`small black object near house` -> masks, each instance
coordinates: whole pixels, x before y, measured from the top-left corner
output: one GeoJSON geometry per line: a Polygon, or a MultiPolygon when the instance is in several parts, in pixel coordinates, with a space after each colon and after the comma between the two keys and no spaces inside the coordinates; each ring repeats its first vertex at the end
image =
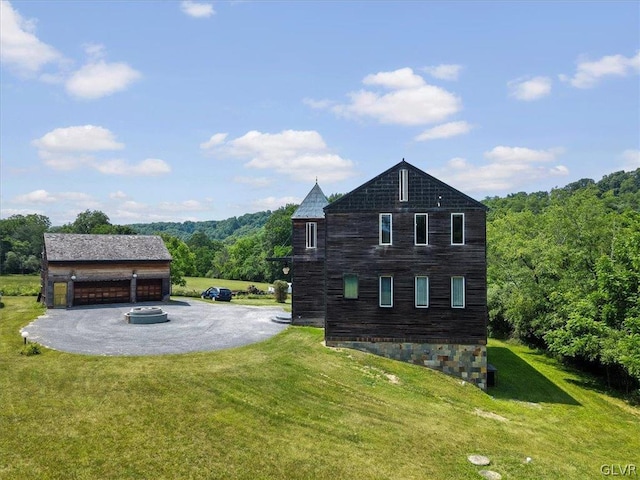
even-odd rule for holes
{"type": "Polygon", "coordinates": [[[165,301],[169,299],[171,286],[170,275],[170,266],[172,258],[160,236],[134,235],[51,234],[44,234],[44,244],[40,300],[49,308],[96,304],[119,303],[132,303],[144,301],[165,301]]]}
{"type": "Polygon", "coordinates": [[[461,378],[484,389],[487,385],[486,207],[482,204],[403,160],[403,161],[330,204],[319,210],[321,189],[316,185],[293,216],[293,285],[292,308],[294,324],[324,325],[326,345],[358,349],[436,369],[461,378]]]}

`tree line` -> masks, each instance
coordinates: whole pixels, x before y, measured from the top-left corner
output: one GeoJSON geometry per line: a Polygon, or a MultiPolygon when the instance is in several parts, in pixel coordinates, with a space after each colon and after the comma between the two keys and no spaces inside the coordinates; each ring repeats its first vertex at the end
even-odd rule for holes
{"type": "Polygon", "coordinates": [[[578,366],[604,373],[610,386],[626,389],[638,388],[640,381],[640,169],[630,173],[618,172],[596,182],[586,179],[547,193],[520,194],[484,200],[490,208],[487,226],[487,241],[489,330],[492,336],[511,337],[560,357],[578,366]]]}
{"type": "Polygon", "coordinates": [[[268,210],[259,212],[246,214],[236,217],[236,216],[222,220],[200,221],[170,222],[158,222],[130,224],[129,226],[140,234],[166,234],[187,241],[193,234],[200,233],[213,240],[227,241],[233,238],[238,238],[256,233],[261,228],[262,228],[271,215],[273,211],[268,210]]]}
{"type": "MultiPolygon", "coordinates": [[[[77,215],[75,221],[59,227],[52,227],[48,217],[41,215],[16,215],[0,220],[0,274],[32,274],[40,272],[44,233],[111,234],[160,234],[173,258],[172,267],[172,283],[184,286],[184,277],[188,276],[225,278],[261,282],[270,282],[282,277],[280,263],[266,260],[273,257],[285,257],[291,254],[291,216],[297,205],[290,204],[268,214],[265,221],[265,211],[247,218],[253,219],[244,223],[235,217],[228,221],[216,222],[231,233],[222,240],[212,238],[200,230],[194,231],[186,241],[161,229],[157,231],[140,230],[134,225],[113,225],[105,212],[87,210],[77,215]],[[237,237],[239,229],[248,229],[251,233],[237,237]]],[[[175,226],[180,224],[168,222],[165,226],[175,226]]],[[[191,222],[197,224],[207,222],[191,222]]]]}

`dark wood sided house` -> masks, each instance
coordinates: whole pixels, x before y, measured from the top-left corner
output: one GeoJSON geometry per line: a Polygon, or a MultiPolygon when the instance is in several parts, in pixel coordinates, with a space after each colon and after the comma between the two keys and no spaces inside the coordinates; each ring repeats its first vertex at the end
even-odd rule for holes
{"type": "Polygon", "coordinates": [[[396,165],[323,208],[322,216],[317,206],[312,209],[307,207],[322,204],[317,184],[293,217],[293,278],[292,317],[294,324],[324,325],[326,345],[351,348],[429,367],[463,379],[483,389],[487,387],[486,206],[403,160],[396,165]]]}
{"type": "Polygon", "coordinates": [[[83,305],[117,303],[131,303],[147,301],[165,301],[169,299],[171,286],[170,275],[170,266],[172,258],[160,236],[144,235],[44,234],[44,244],[40,299],[49,308],[83,305]]]}

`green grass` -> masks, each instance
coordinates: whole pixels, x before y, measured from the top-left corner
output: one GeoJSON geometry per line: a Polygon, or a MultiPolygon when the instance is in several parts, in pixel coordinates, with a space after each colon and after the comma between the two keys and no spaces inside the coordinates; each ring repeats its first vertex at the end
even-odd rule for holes
{"type": "MultiPolygon", "coordinates": [[[[233,291],[246,291],[249,286],[253,285],[258,289],[266,292],[270,284],[266,283],[233,280],[217,279],[198,277],[185,277],[186,283],[185,287],[173,286],[172,290],[174,296],[186,296],[199,298],[201,292],[212,286],[229,288],[233,291]]],[[[289,294],[285,304],[277,303],[272,293],[267,295],[235,295],[232,301],[237,304],[257,306],[280,306],[286,311],[291,311],[291,297],[289,294]]]]}
{"type": "Polygon", "coordinates": [[[214,286],[228,288],[233,291],[246,291],[250,285],[254,285],[259,289],[265,291],[267,290],[270,284],[268,283],[253,282],[236,280],[230,280],[215,278],[193,277],[184,277],[187,283],[186,288],[196,289],[200,292],[205,290],[209,287],[214,286]]]}
{"type": "Polygon", "coordinates": [[[3,295],[12,296],[17,295],[36,296],[39,292],[41,279],[40,275],[0,275],[0,291],[3,295]]]}
{"type": "Polygon", "coordinates": [[[19,329],[42,312],[42,308],[26,297],[6,297],[0,320],[0,478],[111,479],[205,479],[469,479],[482,478],[465,457],[474,453],[487,455],[505,479],[572,479],[601,478],[601,464],[640,465],[640,410],[590,387],[590,379],[559,367],[556,362],[523,347],[492,341],[489,348],[490,361],[499,368],[498,386],[487,393],[434,371],[358,352],[324,348],[321,329],[292,327],[268,341],[246,347],[210,353],[147,357],[110,357],[75,355],[44,349],[41,355],[22,356],[19,329]]]}

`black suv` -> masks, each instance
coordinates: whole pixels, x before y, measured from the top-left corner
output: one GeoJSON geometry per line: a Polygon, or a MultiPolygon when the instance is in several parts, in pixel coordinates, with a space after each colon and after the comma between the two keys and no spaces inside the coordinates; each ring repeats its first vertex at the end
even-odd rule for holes
{"type": "Polygon", "coordinates": [[[210,299],[216,301],[231,301],[232,297],[232,293],[230,289],[218,287],[210,287],[201,293],[201,297],[210,299]]]}

